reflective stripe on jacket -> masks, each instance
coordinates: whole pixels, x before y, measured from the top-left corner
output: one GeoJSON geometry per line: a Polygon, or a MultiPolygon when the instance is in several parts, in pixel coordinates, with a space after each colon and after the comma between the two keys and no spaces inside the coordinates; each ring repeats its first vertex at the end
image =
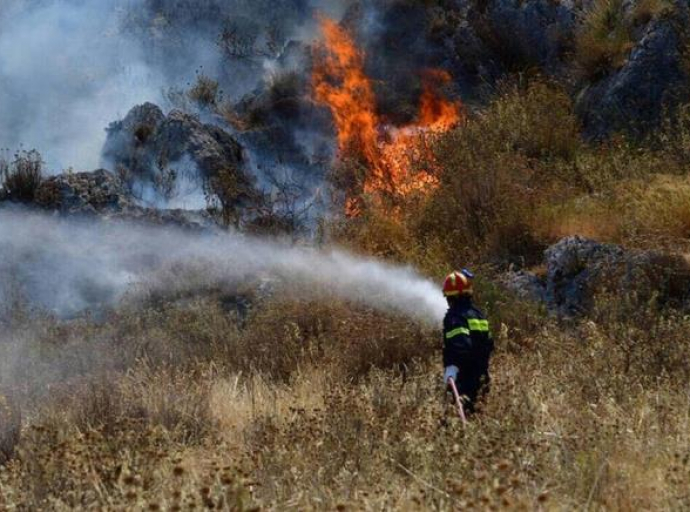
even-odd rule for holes
{"type": "Polygon", "coordinates": [[[490,330],[489,323],[481,311],[474,307],[469,297],[461,297],[450,307],[444,319],[443,329],[444,343],[443,358],[445,367],[453,365],[460,367],[469,358],[488,358],[493,350],[494,344],[490,330]]]}

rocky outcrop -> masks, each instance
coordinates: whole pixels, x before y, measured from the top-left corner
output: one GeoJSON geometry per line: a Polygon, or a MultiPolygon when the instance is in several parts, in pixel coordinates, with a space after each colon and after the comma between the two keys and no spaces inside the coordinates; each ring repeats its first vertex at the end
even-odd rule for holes
{"type": "MultiPolygon", "coordinates": [[[[489,0],[477,2],[466,0],[452,0],[451,7],[426,24],[433,26],[428,47],[436,48],[434,55],[441,54],[445,57],[433,63],[451,71],[464,100],[478,99],[482,102],[492,97],[494,91],[482,84],[491,84],[512,73],[535,69],[569,83],[578,72],[572,59],[580,19],[592,2],[533,0],[489,0]]],[[[631,49],[622,66],[596,78],[589,77],[573,85],[578,113],[588,139],[604,139],[613,134],[623,132],[641,136],[657,125],[661,117],[672,110],[675,105],[690,98],[686,58],[689,19],[687,3],[681,2],[668,2],[673,8],[663,13],[649,15],[650,19],[633,15],[637,1],[625,1],[625,30],[629,32],[631,49]]]]}
{"type": "Polygon", "coordinates": [[[603,244],[578,237],[571,237],[563,240],[548,249],[545,253],[547,269],[545,285],[545,299],[550,309],[556,310],[564,314],[576,314],[586,312],[592,305],[595,291],[602,286],[605,274],[625,260],[625,253],[622,248],[613,245],[603,244]]]}
{"type": "Polygon", "coordinates": [[[546,302],[546,292],[545,281],[541,278],[533,273],[525,271],[511,271],[499,277],[499,282],[501,285],[515,293],[518,298],[535,302],[546,302]]]}
{"type": "Polygon", "coordinates": [[[102,169],[92,172],[87,172],[63,174],[45,179],[39,186],[35,195],[35,201],[38,206],[67,213],[115,213],[125,211],[133,206],[130,194],[120,179],[108,171],[102,169]]]}
{"type": "Polygon", "coordinates": [[[157,189],[165,196],[165,188],[174,188],[174,181],[183,170],[187,179],[195,179],[202,183],[210,183],[221,174],[232,177],[233,187],[233,198],[237,204],[248,203],[254,194],[253,181],[246,171],[242,147],[230,134],[217,126],[203,123],[195,116],[175,109],[166,117],[158,106],[147,103],[133,108],[123,120],[112,123],[107,131],[108,135],[103,151],[104,161],[123,172],[128,182],[149,185],[157,189]]]}
{"type": "Polygon", "coordinates": [[[654,299],[663,304],[678,307],[684,307],[690,304],[690,265],[684,257],[652,251],[633,251],[611,244],[605,244],[575,236],[562,240],[545,251],[546,273],[541,277],[525,272],[507,274],[502,280],[506,287],[516,292],[523,298],[544,302],[551,311],[563,316],[577,316],[591,312],[598,294],[607,293],[642,303],[654,299]]]}
{"type": "Polygon", "coordinates": [[[65,215],[73,215],[96,216],[104,220],[131,220],[144,223],[173,226],[194,229],[205,229],[215,227],[215,223],[208,213],[204,211],[147,208],[139,206],[122,180],[109,171],[103,169],[92,172],[67,173],[47,178],[38,187],[33,205],[48,210],[65,215]]]}
{"type": "Polygon", "coordinates": [[[678,21],[670,19],[654,20],[646,26],[639,41],[633,49],[626,63],[621,69],[597,82],[586,86],[578,96],[577,108],[588,136],[595,139],[603,138],[613,133],[622,131],[642,134],[657,123],[664,113],[665,107],[671,107],[687,97],[687,76],[683,68],[683,43],[678,21]]]}

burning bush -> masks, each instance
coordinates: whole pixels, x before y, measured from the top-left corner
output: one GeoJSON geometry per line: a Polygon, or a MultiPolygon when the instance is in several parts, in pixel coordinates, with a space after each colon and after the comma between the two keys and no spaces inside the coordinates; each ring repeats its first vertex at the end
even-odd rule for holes
{"type": "Polygon", "coordinates": [[[41,183],[42,179],[43,162],[41,156],[36,150],[26,151],[22,150],[15,154],[12,162],[4,156],[0,156],[0,178],[5,197],[13,201],[26,202],[32,202],[34,198],[36,191],[41,183]]]}
{"type": "Polygon", "coordinates": [[[428,156],[423,143],[424,134],[444,133],[460,121],[460,104],[446,99],[439,95],[439,88],[451,80],[450,75],[443,70],[430,70],[425,73],[425,85],[416,122],[408,126],[397,127],[387,125],[379,116],[372,82],[365,72],[364,55],[346,30],[328,18],[321,18],[321,26],[326,42],[315,51],[312,82],[316,101],[330,109],[336,130],[340,160],[360,163],[352,168],[358,171],[356,175],[347,177],[343,180],[351,185],[347,190],[346,213],[351,216],[359,215],[363,204],[361,195],[379,196],[389,200],[407,196],[412,193],[431,188],[437,183],[433,169],[416,167],[414,163],[428,156]]]}

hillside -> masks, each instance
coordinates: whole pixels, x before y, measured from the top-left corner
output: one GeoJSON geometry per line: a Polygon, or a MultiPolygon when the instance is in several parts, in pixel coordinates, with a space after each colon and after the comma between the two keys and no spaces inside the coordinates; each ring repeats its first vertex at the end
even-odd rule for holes
{"type": "Polygon", "coordinates": [[[0,148],[0,189],[0,510],[683,510],[690,507],[690,335],[690,35],[686,3],[661,0],[514,1],[510,0],[283,0],[276,2],[157,0],[104,1],[100,9],[70,0],[34,0],[0,5],[0,67],[0,148]],[[443,277],[465,266],[477,274],[475,300],[487,314],[496,344],[490,393],[466,426],[459,420],[442,382],[443,277]],[[40,58],[50,48],[61,48],[59,65],[40,58]]]}

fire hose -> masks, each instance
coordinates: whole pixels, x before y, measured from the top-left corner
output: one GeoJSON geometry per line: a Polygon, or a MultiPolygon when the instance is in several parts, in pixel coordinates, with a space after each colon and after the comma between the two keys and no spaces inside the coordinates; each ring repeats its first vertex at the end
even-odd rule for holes
{"type": "Polygon", "coordinates": [[[461,398],[456,385],[454,377],[449,377],[448,381],[453,393],[459,416],[463,424],[463,425],[467,425],[467,421],[464,409],[461,398]]]}

